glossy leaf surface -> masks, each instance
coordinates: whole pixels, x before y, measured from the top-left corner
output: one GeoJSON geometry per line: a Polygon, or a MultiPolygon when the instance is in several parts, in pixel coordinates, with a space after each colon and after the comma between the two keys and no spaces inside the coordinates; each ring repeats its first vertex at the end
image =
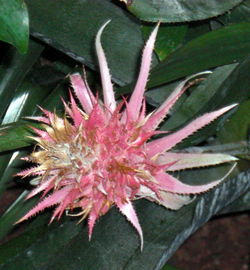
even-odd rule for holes
{"type": "Polygon", "coordinates": [[[29,32],[29,24],[28,13],[27,8],[23,0],[0,0],[0,39],[13,45],[22,53],[26,53],[28,48],[29,32]]]}
{"type": "MultiPolygon", "coordinates": [[[[231,180],[226,181],[219,187],[199,197],[191,204],[176,212],[167,210],[153,203],[142,201],[135,203],[143,229],[145,238],[145,244],[142,254],[140,250],[138,238],[134,230],[115,208],[100,219],[95,229],[92,240],[88,241],[86,227],[81,224],[76,226],[74,221],[68,221],[64,223],[55,224],[49,227],[46,234],[38,237],[34,243],[6,261],[0,268],[6,270],[14,269],[14,265],[19,265],[20,270],[32,270],[37,269],[41,270],[60,269],[79,269],[83,270],[92,269],[94,260],[95,270],[117,270],[117,265],[125,270],[135,270],[143,266],[144,270],[160,269],[169,257],[190,234],[196,230],[213,215],[238,197],[250,187],[249,175],[248,171],[231,180]],[[45,252],[45,248],[49,252],[45,252]]],[[[6,252],[14,246],[14,240],[12,245],[10,243],[1,247],[6,252]]],[[[219,173],[215,170],[212,174],[204,173],[210,177],[219,173]]],[[[224,174],[225,170],[220,172],[224,174]]]]}
{"type": "Polygon", "coordinates": [[[250,48],[250,23],[243,23],[222,28],[203,35],[191,41],[171,54],[166,60],[162,62],[152,71],[148,87],[153,87],[194,73],[214,67],[232,63],[239,61],[249,54],[250,48]]]}
{"type": "MultiPolygon", "coordinates": [[[[188,29],[187,25],[164,25],[162,24],[158,32],[154,50],[157,54],[157,55],[160,60],[161,61],[165,59],[168,55],[181,45],[182,41],[183,41],[188,29]]],[[[154,27],[150,26],[144,26],[142,30],[144,34],[147,38],[145,38],[145,40],[148,38],[154,27]]]]}
{"type": "Polygon", "coordinates": [[[143,43],[140,28],[138,23],[109,0],[80,0],[73,3],[67,0],[48,1],[38,0],[26,0],[27,4],[29,8],[30,16],[31,34],[63,52],[77,61],[93,68],[97,69],[94,45],[94,39],[99,28],[108,20],[112,21],[105,30],[102,37],[103,46],[108,59],[110,69],[114,81],[123,85],[132,81],[137,73],[137,65],[143,43]]]}
{"type": "Polygon", "coordinates": [[[217,18],[218,21],[223,23],[224,24],[230,24],[234,23],[245,22],[250,21],[250,0],[244,0],[241,4],[237,6],[229,12],[217,18]]]}
{"type": "Polygon", "coordinates": [[[21,55],[12,47],[5,56],[1,64],[0,77],[0,98],[3,103],[0,108],[0,117],[2,118],[4,114],[7,107],[16,94],[15,92],[21,84],[24,78],[31,69],[34,64],[40,55],[44,48],[43,46],[31,40],[29,44],[29,49],[26,55],[21,55]]]}
{"type": "MultiPolygon", "coordinates": [[[[210,98],[206,102],[198,112],[192,116],[194,118],[207,112],[224,106],[229,104],[238,103],[242,102],[250,97],[250,78],[247,74],[249,73],[250,67],[250,57],[247,57],[244,61],[235,67],[231,73],[229,69],[229,75],[225,80],[222,75],[221,78],[223,80],[221,86],[219,83],[216,87],[216,83],[213,84],[217,89],[210,98]]],[[[223,126],[226,120],[231,114],[233,115],[238,108],[235,108],[229,113],[223,116],[218,120],[202,129],[197,133],[186,139],[183,143],[178,146],[181,148],[197,144],[212,135],[215,134],[218,129],[223,126]]],[[[167,128],[168,123],[166,121],[166,125],[163,126],[163,128],[167,128]]],[[[172,123],[170,124],[173,125],[174,124],[174,120],[171,119],[172,123]]],[[[218,79],[217,83],[221,81],[219,77],[218,79]]],[[[186,106],[184,103],[182,109],[186,106]]],[[[179,122],[175,121],[175,125],[179,122]]],[[[196,107],[199,108],[199,103],[196,107]]]]}
{"type": "Polygon", "coordinates": [[[183,22],[201,20],[217,16],[231,9],[238,4],[242,2],[242,0],[226,0],[228,1],[212,0],[209,1],[205,0],[191,0],[187,1],[183,0],[169,1],[163,1],[141,0],[131,0],[132,3],[128,5],[128,9],[142,20],[155,22],[159,21],[166,22],[183,22]]]}
{"type": "Polygon", "coordinates": [[[235,143],[237,142],[243,145],[245,145],[245,153],[240,156],[247,159],[250,159],[250,140],[249,142],[250,136],[250,100],[247,100],[240,105],[236,113],[230,117],[230,118],[220,130],[218,133],[218,139],[219,139],[221,143],[235,143]]]}

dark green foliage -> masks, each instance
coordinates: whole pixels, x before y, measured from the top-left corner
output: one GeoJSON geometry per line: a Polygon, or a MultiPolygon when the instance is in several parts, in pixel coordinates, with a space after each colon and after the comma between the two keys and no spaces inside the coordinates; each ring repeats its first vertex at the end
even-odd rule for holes
{"type": "MultiPolygon", "coordinates": [[[[188,75],[210,69],[214,73],[204,76],[185,93],[162,124],[161,130],[175,130],[202,114],[232,103],[240,103],[236,108],[183,142],[177,148],[186,148],[186,152],[192,147],[199,151],[222,152],[233,154],[240,158],[237,166],[225,182],[217,188],[199,196],[190,204],[175,212],[144,200],[135,202],[145,239],[143,252],[140,251],[139,240],[134,229],[115,208],[97,222],[92,240],[88,242],[86,221],[76,226],[77,218],[64,216],[62,220],[48,226],[50,210],[24,224],[24,233],[0,246],[0,269],[7,270],[15,269],[22,270],[135,270],[139,269],[152,270],[160,270],[168,259],[184,241],[191,234],[216,214],[250,210],[249,198],[250,176],[249,166],[250,148],[250,99],[250,21],[250,0],[232,0],[228,1],[210,0],[192,0],[164,1],[134,0],[127,6],[117,1],[105,0],[28,0],[24,2],[20,0],[0,1],[0,39],[15,46],[0,44],[3,49],[0,59],[0,122],[0,195],[10,191],[13,186],[21,188],[21,195],[7,209],[0,218],[0,236],[2,240],[14,228],[13,224],[36,203],[38,197],[28,201],[24,199],[30,187],[28,181],[12,177],[26,165],[19,159],[31,151],[34,143],[28,136],[32,135],[31,127],[38,124],[22,117],[42,114],[36,105],[63,114],[60,96],[68,102],[68,74],[81,71],[84,64],[92,89],[97,92],[100,88],[98,69],[94,46],[95,35],[102,24],[111,18],[109,26],[105,29],[102,39],[115,87],[117,96],[131,93],[139,70],[143,40],[155,26],[143,21],[162,21],[157,41],[152,70],[148,84],[147,101],[153,107],[158,107],[174,89],[175,85],[188,75]],[[28,38],[29,28],[32,35],[28,38]]],[[[180,179],[191,184],[204,183],[223,177],[228,170],[228,165],[185,171],[177,174],[180,179]]],[[[166,265],[162,270],[174,270],[174,268],[166,265]]]]}

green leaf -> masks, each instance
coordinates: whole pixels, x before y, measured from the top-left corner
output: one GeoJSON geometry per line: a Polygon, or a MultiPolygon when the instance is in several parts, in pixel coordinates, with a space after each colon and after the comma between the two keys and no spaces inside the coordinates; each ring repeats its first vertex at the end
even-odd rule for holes
{"type": "Polygon", "coordinates": [[[247,147],[247,142],[249,139],[250,133],[250,100],[246,100],[248,101],[243,102],[238,108],[237,112],[233,115],[232,116],[219,131],[217,134],[218,138],[221,143],[234,143],[238,142],[244,144],[245,144],[246,151],[245,154],[241,155],[242,158],[245,158],[250,159],[250,146],[249,142],[247,147]]]}
{"type": "Polygon", "coordinates": [[[181,22],[202,20],[217,16],[224,13],[232,8],[242,2],[242,0],[226,0],[228,1],[212,0],[209,1],[205,0],[191,0],[187,1],[183,0],[169,1],[163,1],[141,0],[131,0],[132,3],[128,5],[128,9],[139,18],[142,20],[155,22],[159,21],[166,22],[181,22]]]}
{"type": "Polygon", "coordinates": [[[248,191],[245,193],[237,199],[232,203],[230,204],[226,207],[222,209],[223,210],[219,212],[220,216],[221,214],[236,213],[237,213],[245,211],[249,211],[250,209],[250,191],[248,191]]]}
{"type": "MultiPolygon", "coordinates": [[[[207,69],[240,61],[249,54],[250,48],[250,23],[243,23],[222,28],[218,30],[207,33],[189,42],[169,55],[165,60],[159,63],[156,67],[152,69],[148,84],[148,88],[152,88],[164,84],[191,74],[193,74],[207,69]]],[[[131,91],[132,85],[128,85],[118,89],[117,94],[122,95],[131,91]]]]}
{"type": "MultiPolygon", "coordinates": [[[[179,47],[184,38],[188,28],[187,25],[161,25],[161,27],[160,27],[157,35],[157,39],[155,45],[155,49],[154,49],[158,56],[161,62],[163,60],[172,52],[178,47],[179,47]]],[[[147,26],[143,26],[142,30],[145,37],[146,36],[145,40],[148,38],[154,27],[155,26],[147,26]]]]}
{"type": "MultiPolygon", "coordinates": [[[[6,125],[1,125],[0,130],[1,137],[0,144],[0,152],[5,152],[0,154],[0,195],[4,192],[8,186],[8,183],[13,179],[13,175],[19,170],[20,162],[17,161],[21,158],[21,154],[19,151],[12,153],[6,151],[30,145],[27,141],[32,141],[27,138],[22,136],[24,131],[26,132],[26,136],[31,134],[27,123],[24,130],[20,129],[20,125],[15,123],[24,115],[32,115],[32,114],[36,108],[37,103],[39,103],[48,95],[48,90],[42,89],[35,84],[30,82],[29,80],[25,79],[17,89],[11,93],[12,97],[10,104],[5,104],[8,105],[7,110],[5,107],[4,116],[2,123],[6,125]]],[[[17,79],[13,76],[16,72],[7,72],[8,77],[5,84],[11,87],[16,87],[17,83],[17,79]]],[[[3,87],[3,95],[11,89],[3,87]]],[[[22,61],[20,61],[20,66],[18,66],[17,71],[22,66],[24,66],[22,61]]],[[[5,97],[7,96],[6,101],[10,98],[6,94],[5,97]]],[[[27,64],[26,58],[24,61],[27,64]]],[[[26,72],[26,67],[24,71],[26,72]]]]}
{"type": "Polygon", "coordinates": [[[94,44],[95,37],[99,28],[108,20],[111,19],[111,23],[106,28],[102,37],[102,42],[108,61],[114,81],[122,85],[131,82],[137,73],[137,66],[140,53],[143,46],[143,42],[139,23],[131,16],[108,0],[81,0],[72,2],[67,0],[50,1],[38,0],[27,0],[26,2],[29,7],[31,34],[40,39],[78,61],[90,67],[98,70],[94,44]]]}
{"type": "MultiPolygon", "coordinates": [[[[233,201],[250,188],[250,170],[240,174],[236,177],[225,182],[217,188],[203,195],[199,196],[193,203],[188,205],[177,211],[169,211],[159,205],[143,200],[134,203],[143,229],[145,240],[144,248],[142,252],[140,250],[139,239],[134,229],[119,212],[117,209],[113,208],[109,213],[102,217],[96,225],[91,241],[88,240],[87,233],[87,228],[83,224],[75,225],[75,220],[71,222],[69,217],[67,217],[68,222],[56,223],[48,227],[46,234],[40,234],[32,244],[21,249],[1,265],[0,269],[9,270],[15,269],[17,264],[20,270],[58,270],[56,269],[64,270],[75,269],[88,270],[93,268],[93,261],[95,270],[117,270],[117,266],[125,270],[136,270],[142,268],[146,270],[160,270],[164,265],[167,260],[191,233],[195,231],[213,215],[221,209],[233,201]]],[[[9,254],[9,250],[14,249],[17,239],[12,241],[0,247],[0,255],[3,251],[9,254]]],[[[215,168],[211,174],[209,169],[204,172],[205,180],[208,177],[218,177],[218,172],[215,168]]],[[[196,180],[200,180],[200,172],[196,171],[196,180]]],[[[222,170],[219,174],[223,175],[226,170],[222,170]]],[[[25,242],[25,237],[21,239],[25,242]]],[[[29,235],[27,231],[26,238],[29,235]]],[[[191,174],[190,178],[194,179],[191,174]]]]}
{"type": "Polygon", "coordinates": [[[8,209],[0,218],[1,231],[0,232],[0,239],[1,239],[14,227],[14,223],[18,221],[24,214],[32,208],[37,201],[37,197],[30,200],[26,201],[25,200],[26,195],[27,197],[28,191],[24,191],[12,205],[8,209]]]}
{"type": "Polygon", "coordinates": [[[0,0],[0,39],[13,45],[22,53],[26,53],[28,49],[29,33],[29,24],[28,13],[27,8],[25,4],[22,0],[0,0]]]}
{"type": "Polygon", "coordinates": [[[181,270],[181,269],[174,267],[168,264],[167,264],[160,270],[181,270]]]}
{"type": "Polygon", "coordinates": [[[227,122],[220,130],[218,136],[221,142],[226,143],[233,142],[246,141],[248,136],[249,136],[250,118],[250,100],[248,100],[239,105],[237,112],[227,121],[227,122]]]}
{"type": "Polygon", "coordinates": [[[244,0],[241,4],[237,6],[232,10],[221,16],[216,19],[218,21],[224,24],[230,24],[244,22],[249,22],[250,20],[250,0],[244,0]]]}
{"type": "Polygon", "coordinates": [[[7,107],[13,98],[16,94],[15,92],[21,84],[24,78],[30,70],[40,55],[44,47],[36,42],[30,41],[28,53],[25,55],[21,55],[15,50],[11,48],[10,52],[8,52],[2,62],[0,73],[0,98],[2,102],[0,109],[0,117],[3,118],[5,112],[7,107]]]}
{"type": "MultiPolygon", "coordinates": [[[[55,253],[60,252],[61,248],[79,233],[80,226],[76,226],[73,222],[64,222],[66,223],[59,226],[51,226],[46,230],[50,230],[50,234],[44,235],[44,231],[46,227],[38,227],[38,231],[29,231],[23,236],[21,236],[21,239],[14,240],[15,244],[21,253],[25,250],[25,256],[29,257],[29,262],[26,266],[24,260],[22,260],[18,263],[18,267],[20,270],[23,269],[29,270],[40,269],[50,261],[55,253]],[[34,248],[30,248],[29,244],[34,245],[34,248]],[[46,240],[42,242],[39,237],[41,237],[45,236],[41,239],[46,240]],[[33,242],[29,241],[30,234],[33,242]],[[35,255],[35,259],[32,263],[32,259],[35,255]],[[54,245],[55,241],[58,245],[54,245]],[[24,246],[28,246],[26,250],[24,246]]],[[[13,246],[7,243],[5,247],[3,245],[1,253],[6,254],[3,257],[3,261],[7,260],[5,256],[15,255],[16,251],[14,250],[13,246]]],[[[16,255],[20,260],[19,254],[16,255]]]]}
{"type": "MultiPolygon", "coordinates": [[[[1,264],[2,264],[8,260],[9,257],[10,259],[13,255],[14,256],[23,250],[27,247],[28,247],[39,237],[45,232],[47,228],[45,226],[41,226],[28,231],[28,233],[23,233],[21,237],[16,238],[13,242],[8,243],[4,246],[7,248],[1,250],[0,259],[1,264]]],[[[6,223],[3,223],[0,221],[1,226],[5,226],[4,227],[0,227],[5,229],[6,227],[6,223]]]]}
{"type": "MultiPolygon", "coordinates": [[[[198,116],[210,111],[221,108],[221,107],[235,103],[239,103],[242,102],[250,97],[250,77],[246,74],[249,74],[250,68],[250,57],[248,57],[241,63],[230,73],[230,68],[229,71],[229,76],[225,79],[221,85],[214,83],[213,86],[218,87],[216,91],[212,90],[213,94],[196,114],[191,117],[195,118],[198,116]]],[[[188,138],[178,145],[178,147],[183,148],[187,147],[191,145],[195,145],[203,141],[207,138],[216,133],[219,128],[223,127],[223,126],[230,115],[233,115],[238,108],[236,108],[227,113],[214,122],[205,127],[198,132],[188,138]]],[[[178,118],[175,122],[173,119],[171,125],[175,124],[177,127],[178,123],[178,118]]],[[[167,128],[167,122],[163,125],[163,129],[167,128]]],[[[185,107],[184,102],[182,109],[185,107]]],[[[221,76],[222,79],[226,77],[221,76]]],[[[172,117],[175,117],[174,113],[172,117]]]]}
{"type": "Polygon", "coordinates": [[[222,28],[218,30],[210,32],[193,40],[174,52],[164,61],[160,63],[152,70],[148,87],[152,87],[180,78],[207,69],[239,61],[248,55],[250,50],[250,23],[243,23],[222,28]]]}
{"type": "MultiPolygon", "coordinates": [[[[236,68],[237,64],[233,64],[229,65],[223,66],[214,70],[212,74],[207,77],[204,81],[199,84],[193,89],[189,91],[189,95],[181,105],[177,109],[173,108],[171,117],[168,119],[164,125],[164,129],[171,130],[181,125],[182,125],[200,115],[206,112],[204,109],[204,105],[210,112],[212,110],[205,105],[212,100],[217,92],[221,94],[221,88],[223,84],[226,80],[230,80],[230,76],[233,71],[236,68]]],[[[218,101],[222,103],[225,99],[225,95],[217,99],[217,107],[222,106],[218,101]]],[[[233,90],[230,91],[230,84],[226,91],[227,91],[227,97],[235,91],[233,90]]],[[[151,98],[156,95],[155,91],[152,91],[151,98]]],[[[232,102],[236,102],[236,100],[232,102]]]]}

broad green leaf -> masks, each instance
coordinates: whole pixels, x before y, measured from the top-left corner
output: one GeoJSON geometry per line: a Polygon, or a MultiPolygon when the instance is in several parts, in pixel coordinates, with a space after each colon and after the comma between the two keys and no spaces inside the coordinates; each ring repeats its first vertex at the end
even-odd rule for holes
{"type": "Polygon", "coordinates": [[[22,53],[26,53],[28,49],[29,33],[29,21],[27,8],[23,0],[0,0],[0,39],[13,45],[22,53]]]}
{"type": "MultiPolygon", "coordinates": [[[[243,62],[237,65],[233,64],[227,66],[219,67],[201,83],[195,88],[189,92],[189,95],[182,98],[171,111],[169,118],[163,124],[161,129],[171,131],[186,125],[187,122],[190,122],[194,119],[203,114],[230,104],[242,102],[250,97],[250,88],[249,90],[250,81],[248,76],[250,69],[250,59],[248,56],[243,62]]],[[[207,126],[185,140],[178,147],[182,148],[197,144],[214,134],[218,128],[218,122],[222,127],[227,117],[223,116],[218,121],[207,126]]],[[[171,92],[169,86],[174,89],[175,85],[169,84],[158,89],[148,91],[145,95],[149,98],[151,103],[160,106],[171,92]]],[[[226,115],[229,116],[232,112],[226,115]]],[[[225,140],[224,143],[228,143],[225,140]]]]}
{"type": "Polygon", "coordinates": [[[220,216],[222,214],[235,213],[239,212],[248,211],[250,210],[250,191],[248,191],[245,193],[237,199],[232,203],[230,204],[226,207],[222,209],[223,210],[219,212],[220,216]]]}
{"type": "MultiPolygon", "coordinates": [[[[6,249],[2,249],[1,251],[0,258],[0,264],[2,264],[8,260],[8,259],[17,254],[27,247],[28,247],[39,237],[47,230],[46,226],[38,226],[40,227],[36,227],[31,230],[28,231],[28,233],[23,233],[21,237],[16,238],[14,241],[14,245],[12,244],[13,242],[7,243],[5,247],[7,247],[6,249]],[[10,243],[10,248],[9,246],[10,243]]],[[[5,229],[6,225],[6,222],[2,223],[0,219],[0,225],[5,227],[0,227],[5,229]]],[[[1,232],[0,232],[1,234],[3,233],[1,232]]]]}
{"type": "Polygon", "coordinates": [[[218,138],[221,143],[236,143],[236,142],[240,143],[245,144],[245,148],[246,150],[245,154],[241,155],[241,157],[245,158],[250,159],[250,145],[249,141],[247,146],[247,142],[249,139],[250,133],[250,100],[247,100],[240,105],[237,111],[223,126],[219,131],[217,134],[218,138]]]}
{"type": "Polygon", "coordinates": [[[188,26],[188,30],[187,34],[185,38],[186,43],[191,41],[192,40],[207,33],[212,31],[211,26],[210,24],[211,20],[207,21],[206,19],[206,21],[202,21],[198,23],[189,23],[188,26]]]}
{"type": "Polygon", "coordinates": [[[34,198],[28,201],[24,200],[28,193],[28,191],[24,191],[18,198],[12,206],[8,208],[8,209],[4,214],[4,215],[0,217],[0,223],[1,227],[0,234],[0,239],[2,239],[13,227],[14,229],[14,223],[23,216],[26,212],[32,208],[37,201],[37,198],[34,198]]]}
{"type": "MultiPolygon", "coordinates": [[[[177,81],[171,82],[167,84],[157,87],[154,88],[145,92],[146,101],[152,106],[154,107],[158,107],[165,101],[178,85],[180,82],[181,84],[181,80],[179,80],[177,81]]],[[[186,99],[188,95],[186,94],[188,93],[183,93],[182,95],[171,110],[170,115],[172,115],[174,111],[178,110],[178,108],[186,99]]]]}
{"type": "MultiPolygon", "coordinates": [[[[22,152],[17,151],[13,153],[7,151],[19,148],[18,146],[24,147],[30,145],[26,142],[32,141],[26,137],[22,136],[23,134],[19,124],[15,123],[23,116],[32,115],[36,109],[36,105],[46,98],[48,90],[42,89],[34,83],[32,83],[26,79],[25,79],[19,87],[13,93],[13,97],[6,111],[4,116],[0,130],[1,137],[0,138],[0,152],[5,152],[0,154],[0,194],[2,194],[8,187],[9,182],[13,180],[13,176],[20,168],[20,164],[19,160],[22,156],[22,152]],[[14,125],[16,128],[12,129],[14,125]],[[13,148],[14,144],[16,146],[13,148]]],[[[22,131],[27,133],[26,136],[32,134],[27,122],[22,131]]],[[[13,79],[15,84],[15,78],[10,75],[10,84],[13,79]]]]}
{"type": "MultiPolygon", "coordinates": [[[[29,146],[35,142],[28,137],[34,135],[30,127],[30,126],[39,127],[39,123],[32,121],[24,121],[20,121],[0,126],[0,133],[1,137],[0,144],[0,152],[14,150],[25,147],[29,146]]],[[[24,110],[21,115],[27,116],[31,116],[35,114],[41,114],[40,110],[38,109],[36,105],[39,104],[44,108],[54,111],[56,107],[57,108],[62,108],[62,103],[60,97],[65,97],[65,89],[63,84],[59,84],[55,89],[48,94],[48,90],[41,91],[41,88],[36,85],[25,82],[22,86],[23,87],[30,90],[28,93],[32,95],[31,98],[33,100],[28,100],[29,102],[25,104],[24,110]]],[[[11,109],[10,113],[14,111],[11,109]]]]}
{"type": "Polygon", "coordinates": [[[229,12],[228,12],[225,14],[216,18],[216,20],[224,24],[228,24],[244,22],[250,21],[250,0],[244,0],[241,4],[237,6],[229,12]]]}
{"type": "MultiPolygon", "coordinates": [[[[160,270],[180,270],[182,269],[178,268],[172,266],[168,264],[167,264],[160,270]]],[[[183,270],[185,270],[184,268],[183,270]]]]}
{"type": "MultiPolygon", "coordinates": [[[[191,88],[191,87],[184,93],[180,99],[174,106],[171,110],[169,120],[168,118],[164,125],[164,128],[170,130],[175,128],[183,124],[187,121],[193,118],[204,106],[213,96],[222,84],[228,77],[235,68],[237,64],[233,64],[225,66],[219,67],[213,71],[213,73],[209,75],[205,75],[195,78],[198,80],[196,84],[191,88]]],[[[146,92],[147,102],[156,107],[159,107],[167,98],[171,93],[178,85],[181,81],[176,82],[167,84],[153,89],[146,92]]]]}
{"type": "MultiPolygon", "coordinates": [[[[178,211],[169,211],[160,206],[150,202],[142,200],[134,203],[143,229],[145,240],[144,248],[142,252],[140,250],[139,239],[134,229],[119,212],[117,209],[113,208],[109,213],[102,217],[96,225],[91,242],[88,241],[86,226],[82,223],[76,226],[75,224],[76,220],[71,220],[68,216],[66,222],[56,223],[48,227],[46,234],[40,234],[32,244],[21,249],[1,265],[0,269],[11,270],[18,265],[19,270],[58,270],[56,269],[64,270],[75,269],[88,270],[93,268],[93,261],[95,270],[117,270],[117,266],[125,270],[136,270],[142,268],[146,270],[161,270],[167,260],[182,243],[187,238],[211,217],[224,207],[229,204],[250,188],[250,170],[239,174],[237,177],[226,181],[217,188],[203,195],[197,197],[194,202],[178,211]]],[[[4,251],[5,253],[10,254],[18,240],[16,239],[0,247],[0,255],[4,251]]],[[[218,176],[216,168],[212,173],[204,172],[205,178],[210,177],[218,176]]],[[[220,176],[226,172],[221,171],[220,176]]],[[[196,175],[200,179],[198,171],[196,175]]],[[[29,235],[27,231],[26,238],[29,235]]],[[[25,241],[24,237],[21,241],[25,241]]]]}
{"type": "Polygon", "coordinates": [[[205,0],[191,0],[187,1],[183,0],[169,1],[163,1],[141,0],[131,0],[127,8],[134,14],[142,20],[155,22],[159,21],[172,23],[173,22],[181,22],[202,20],[217,16],[224,13],[232,8],[242,2],[242,0],[226,0],[228,1],[212,0],[209,1],[205,0]]]}
{"type": "Polygon", "coordinates": [[[249,54],[250,48],[250,23],[243,23],[222,28],[218,30],[207,33],[191,41],[171,54],[169,56],[166,60],[160,63],[152,70],[148,87],[152,87],[192,74],[204,70],[215,67],[240,61],[249,54]]]}
{"type": "Polygon", "coordinates": [[[26,121],[21,121],[17,123],[21,116],[31,116],[37,109],[36,105],[42,102],[46,98],[48,94],[48,90],[44,89],[43,90],[37,85],[26,80],[19,86],[18,90],[15,95],[6,112],[3,120],[3,124],[0,128],[1,139],[0,142],[0,152],[16,149],[30,145],[32,140],[27,137],[32,135],[32,132],[29,126],[34,126],[38,124],[26,121]]]}
{"type": "Polygon", "coordinates": [[[31,33],[35,37],[40,39],[71,57],[81,63],[98,70],[95,52],[94,40],[98,30],[106,21],[111,19],[110,23],[106,28],[102,37],[102,43],[107,57],[113,80],[123,85],[132,81],[137,73],[137,66],[141,50],[143,47],[143,42],[139,23],[131,16],[108,0],[81,0],[72,2],[67,0],[48,1],[40,0],[26,0],[29,9],[31,33]]]}
{"type": "MultiPolygon", "coordinates": [[[[192,118],[196,118],[198,116],[210,111],[221,108],[224,106],[235,103],[240,103],[246,100],[250,97],[250,77],[248,76],[250,69],[250,57],[248,57],[235,68],[223,82],[214,93],[213,95],[202,107],[192,118]]],[[[236,108],[227,113],[214,122],[200,130],[185,140],[178,147],[182,148],[187,147],[191,145],[195,145],[201,142],[210,136],[216,134],[217,130],[223,126],[230,115],[233,115],[238,108],[236,108]]],[[[162,128],[167,128],[167,122],[162,128]]],[[[176,120],[176,126],[178,123],[176,120]]],[[[216,86],[216,84],[213,85],[216,86]]]]}
{"type": "MultiPolygon", "coordinates": [[[[152,88],[164,84],[191,74],[193,74],[207,69],[240,61],[249,54],[250,48],[250,23],[241,23],[216,30],[203,35],[189,42],[169,55],[165,60],[159,63],[156,67],[152,69],[148,84],[148,88],[152,88]]],[[[132,85],[128,85],[118,89],[117,92],[122,95],[131,91],[132,85]]]]}
{"type": "MultiPolygon", "coordinates": [[[[26,265],[24,261],[21,260],[17,267],[21,270],[22,269],[30,270],[31,269],[42,269],[42,266],[46,265],[52,258],[53,254],[60,252],[61,248],[79,233],[80,226],[76,226],[73,222],[67,222],[58,226],[53,226],[53,225],[49,227],[50,234],[44,235],[44,227],[36,228],[38,231],[33,231],[26,233],[25,237],[20,236],[22,241],[14,240],[15,244],[18,248],[19,243],[23,247],[29,243],[29,240],[30,234],[34,241],[30,244],[37,246],[34,248],[30,248],[29,246],[25,249],[20,249],[21,252],[25,251],[25,255],[32,260],[26,265]],[[39,237],[43,237],[41,236],[45,236],[42,239],[46,241],[41,242],[39,237]],[[37,258],[32,262],[33,256],[37,258]],[[52,244],[56,241],[57,245],[52,244]]],[[[6,246],[10,249],[6,249],[1,252],[9,256],[10,253],[15,254],[15,251],[12,246],[7,243],[6,246]]],[[[6,257],[2,257],[3,261],[5,261],[6,257]]],[[[48,225],[45,226],[48,227],[48,225]]]]}
{"type": "MultiPolygon", "coordinates": [[[[217,91],[220,92],[220,88],[224,82],[228,79],[230,75],[233,71],[236,68],[237,64],[232,64],[225,66],[219,67],[213,71],[213,73],[207,77],[204,81],[197,85],[194,89],[190,89],[188,97],[185,100],[176,110],[175,107],[172,111],[172,116],[168,119],[164,125],[164,128],[170,130],[175,128],[196,117],[202,113],[200,112],[205,112],[203,108],[206,104],[208,102],[213,98],[217,91]]],[[[156,95],[155,91],[152,91],[151,98],[156,95]]],[[[220,101],[224,101],[225,98],[220,97],[220,101]]],[[[228,94],[230,92],[228,88],[228,94]]]]}
{"type": "Polygon", "coordinates": [[[220,130],[218,136],[221,142],[226,143],[233,142],[246,141],[248,136],[249,136],[250,118],[250,100],[248,100],[239,105],[237,112],[227,121],[227,122],[220,130]]]}
{"type": "MultiPolygon", "coordinates": [[[[22,114],[23,115],[32,115],[35,113],[41,114],[40,110],[37,111],[36,103],[40,103],[44,107],[50,109],[60,108],[62,104],[61,99],[57,97],[65,95],[65,89],[62,84],[59,85],[44,99],[48,92],[48,88],[43,90],[33,83],[32,84],[26,80],[19,88],[19,92],[22,90],[26,94],[30,94],[24,103],[19,101],[22,93],[13,99],[5,115],[4,121],[11,120],[13,121],[22,114]],[[26,92],[29,88],[30,92],[26,92]]],[[[37,123],[33,122],[20,122],[11,124],[12,128],[8,129],[5,129],[6,125],[2,127],[2,136],[0,142],[0,149],[3,145],[5,147],[1,150],[7,151],[14,147],[16,149],[32,144],[35,142],[27,138],[28,135],[34,135],[29,128],[29,126],[37,126],[37,123]]],[[[0,195],[8,187],[10,182],[13,181],[13,175],[20,171],[24,162],[20,160],[21,157],[29,155],[25,152],[20,150],[10,154],[2,154],[0,157],[1,162],[0,187],[0,195]]],[[[10,231],[13,227],[13,223],[17,221],[26,212],[33,206],[37,199],[31,201],[23,202],[24,195],[20,196],[0,219],[0,227],[2,228],[0,232],[0,238],[4,237],[6,233],[10,231]]],[[[19,183],[21,179],[16,178],[19,183]]]]}
{"type": "MultiPolygon", "coordinates": [[[[157,39],[155,45],[155,51],[161,62],[163,60],[181,44],[184,38],[188,28],[187,25],[161,25],[161,27],[160,27],[157,35],[157,39]]],[[[145,37],[146,35],[145,41],[148,38],[154,27],[155,26],[149,26],[147,25],[142,28],[145,37]]]]}

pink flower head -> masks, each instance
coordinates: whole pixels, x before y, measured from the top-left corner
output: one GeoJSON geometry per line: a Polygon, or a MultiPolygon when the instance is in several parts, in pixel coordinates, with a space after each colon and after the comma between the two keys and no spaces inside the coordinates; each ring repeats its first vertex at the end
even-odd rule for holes
{"type": "Polygon", "coordinates": [[[147,142],[153,135],[158,134],[156,130],[160,123],[187,87],[186,83],[191,77],[182,82],[159,108],[149,115],[145,115],[145,108],[144,93],[150,68],[151,57],[157,32],[158,26],[154,29],[143,51],[141,68],[136,85],[129,102],[124,101],[119,104],[116,103],[111,78],[105,56],[100,40],[106,23],[98,32],[96,39],[96,47],[101,75],[103,91],[103,102],[97,99],[91,92],[85,79],[78,74],[74,74],[70,77],[74,93],[81,105],[81,109],[77,105],[75,99],[71,93],[69,106],[64,102],[66,116],[62,118],[53,113],[43,109],[44,116],[32,118],[43,123],[43,129],[33,128],[37,136],[32,138],[39,143],[35,150],[27,159],[39,165],[17,174],[24,177],[31,175],[36,176],[39,185],[27,196],[30,198],[43,191],[42,200],[18,222],[24,220],[51,206],[56,206],[51,221],[55,218],[59,219],[65,210],[74,211],[79,210],[78,214],[82,219],[87,218],[90,238],[96,221],[100,216],[105,214],[112,206],[116,206],[120,211],[135,228],[140,236],[142,247],[143,243],[142,230],[132,203],[134,199],[144,198],[157,203],[171,209],[178,209],[191,201],[188,195],[202,193],[219,184],[221,179],[208,184],[195,186],[184,184],[167,172],[213,165],[236,160],[233,156],[222,154],[177,153],[169,151],[188,136],[209,123],[235,106],[235,104],[204,115],[196,119],[182,129],[155,140],[147,142]]]}

